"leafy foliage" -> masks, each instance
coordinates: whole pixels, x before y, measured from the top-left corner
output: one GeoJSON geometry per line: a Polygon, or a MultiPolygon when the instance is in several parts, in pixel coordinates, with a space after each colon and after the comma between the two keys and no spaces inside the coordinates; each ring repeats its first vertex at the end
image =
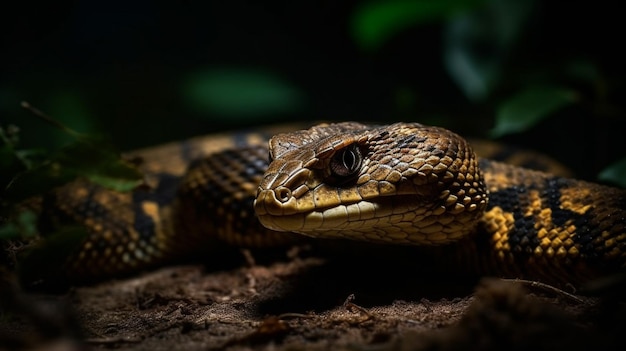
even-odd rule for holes
{"type": "Polygon", "coordinates": [[[81,138],[51,155],[43,162],[16,176],[5,190],[5,195],[10,201],[18,202],[39,194],[43,193],[79,177],[85,177],[93,182],[118,191],[130,191],[142,183],[142,176],[139,171],[113,151],[111,147],[104,142],[81,138]]]}
{"type": "Polygon", "coordinates": [[[352,17],[351,29],[354,40],[363,50],[370,51],[377,50],[387,41],[399,32],[415,25],[446,19],[460,12],[479,5],[484,0],[450,0],[428,1],[395,0],[393,1],[386,1],[366,2],[360,5],[352,17]]]}
{"type": "Polygon", "coordinates": [[[298,108],[303,102],[302,94],[291,85],[270,72],[241,68],[222,68],[209,70],[204,72],[196,72],[187,80],[183,94],[186,99],[191,106],[209,116],[213,115],[243,119],[292,112],[298,108]]]}
{"type": "Polygon", "coordinates": [[[610,165],[600,172],[598,179],[605,182],[614,184],[624,188],[626,188],[626,158],[623,158],[610,165]]]}
{"type": "MultiPolygon", "coordinates": [[[[0,150],[0,166],[3,175],[0,199],[0,243],[10,240],[30,241],[39,234],[37,228],[37,209],[23,203],[28,200],[44,194],[79,177],[83,177],[106,187],[119,191],[129,191],[141,184],[143,180],[142,174],[132,165],[119,157],[119,153],[101,139],[76,132],[28,105],[23,105],[36,115],[60,129],[73,138],[72,142],[59,150],[48,153],[19,150],[18,145],[19,139],[16,127],[0,128],[1,141],[0,150]]],[[[75,249],[87,235],[86,230],[81,227],[63,227],[37,241],[35,245],[20,253],[23,258],[19,260],[20,278],[27,281],[58,270],[71,251],[75,249]]]]}
{"type": "Polygon", "coordinates": [[[577,100],[577,93],[570,89],[559,87],[539,86],[535,86],[525,90],[506,100],[500,105],[496,115],[496,126],[491,130],[490,135],[495,138],[511,133],[520,133],[530,128],[540,121],[559,109],[576,102],[577,100]]]}
{"type": "Polygon", "coordinates": [[[483,2],[482,6],[461,13],[457,16],[446,21],[444,25],[444,47],[443,58],[448,72],[469,99],[479,102],[489,97],[506,77],[504,72],[506,64],[513,52],[525,24],[528,22],[535,0],[494,0],[483,2]]]}
{"type": "Polygon", "coordinates": [[[37,219],[37,215],[32,211],[28,210],[19,211],[15,216],[14,219],[0,226],[0,240],[7,240],[17,238],[34,238],[38,233],[36,225],[37,219]]]}
{"type": "MultiPolygon", "coordinates": [[[[31,109],[34,113],[73,138],[72,142],[59,150],[45,154],[42,158],[40,152],[36,153],[28,150],[21,150],[17,149],[18,139],[16,135],[12,140],[8,137],[3,138],[2,152],[0,164],[8,176],[4,181],[3,198],[15,204],[33,196],[39,195],[79,177],[84,177],[105,187],[120,191],[129,191],[141,184],[143,180],[142,174],[132,164],[121,158],[117,150],[100,138],[82,134],[71,129],[26,104],[25,107],[31,109]],[[40,155],[39,159],[31,159],[32,154],[40,155]]],[[[1,128],[0,133],[7,135],[1,128]]]]}

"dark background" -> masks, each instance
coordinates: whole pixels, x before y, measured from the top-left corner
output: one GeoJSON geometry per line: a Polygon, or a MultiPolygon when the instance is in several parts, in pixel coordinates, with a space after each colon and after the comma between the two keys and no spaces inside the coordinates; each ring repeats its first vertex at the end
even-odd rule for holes
{"type": "MultiPolygon", "coordinates": [[[[414,13],[390,22],[402,25],[378,45],[367,45],[367,35],[353,28],[367,12],[385,18],[385,2],[345,1],[233,1],[128,2],[98,1],[16,2],[2,12],[2,48],[0,56],[0,124],[18,124],[24,146],[54,147],[68,141],[66,137],[22,109],[19,101],[27,101],[77,131],[105,135],[120,149],[125,150],[217,131],[294,120],[416,121],[446,126],[464,135],[486,137],[495,124],[498,110],[508,99],[525,88],[558,85],[576,92],[578,101],[550,113],[529,128],[501,138],[503,142],[532,147],[562,160],[583,178],[594,179],[600,170],[624,157],[624,42],[623,14],[617,1],[582,2],[499,0],[468,2],[448,1],[450,9],[426,16],[414,13]],[[490,87],[482,92],[463,87],[464,78],[454,77],[444,62],[454,49],[493,71],[490,87]],[[513,22],[516,34],[497,39],[513,22]]],[[[389,1],[411,9],[411,1],[389,1]]]]}

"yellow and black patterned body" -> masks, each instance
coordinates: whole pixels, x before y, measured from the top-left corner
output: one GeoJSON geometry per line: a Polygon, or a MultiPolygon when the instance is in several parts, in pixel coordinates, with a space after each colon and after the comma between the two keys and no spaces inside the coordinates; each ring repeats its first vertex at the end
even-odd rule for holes
{"type": "Polygon", "coordinates": [[[68,262],[67,272],[76,279],[97,279],[153,267],[194,251],[209,251],[222,242],[238,246],[262,246],[288,242],[297,236],[289,232],[321,237],[339,237],[373,242],[436,246],[435,250],[444,250],[458,263],[487,274],[534,279],[550,282],[578,284],[591,278],[620,271],[626,263],[626,191],[475,157],[470,145],[455,134],[443,129],[415,124],[398,124],[380,127],[347,123],[318,127],[290,134],[281,134],[268,144],[269,137],[290,128],[216,135],[134,152],[131,156],[141,158],[148,186],[126,194],[119,194],[82,181],[66,185],[44,200],[42,228],[51,228],[63,223],[78,222],[87,226],[92,235],[68,262]],[[268,165],[268,151],[274,161],[268,165]]]}
{"type": "Polygon", "coordinates": [[[600,276],[621,271],[626,263],[626,196],[624,190],[517,167],[481,158],[479,164],[483,172],[489,193],[489,203],[481,219],[475,235],[470,238],[471,244],[465,247],[475,247],[476,252],[467,252],[465,259],[480,270],[508,277],[521,277],[565,285],[569,284],[574,286],[600,276]]]}
{"type": "Polygon", "coordinates": [[[256,187],[267,165],[267,140],[275,133],[294,129],[294,126],[285,125],[263,129],[211,135],[130,152],[123,156],[137,162],[145,177],[146,185],[127,193],[120,193],[81,179],[68,184],[45,196],[41,204],[40,231],[47,232],[66,225],[80,224],[87,228],[90,236],[68,260],[65,270],[70,280],[77,282],[94,281],[131,274],[168,263],[191,253],[211,252],[222,243],[250,246],[269,246],[285,241],[286,233],[268,233],[255,218],[251,208],[256,187]]]}

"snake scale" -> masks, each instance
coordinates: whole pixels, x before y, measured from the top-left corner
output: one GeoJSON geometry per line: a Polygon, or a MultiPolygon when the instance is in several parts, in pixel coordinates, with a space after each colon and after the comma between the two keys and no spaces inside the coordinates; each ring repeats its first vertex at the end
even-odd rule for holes
{"type": "Polygon", "coordinates": [[[556,283],[579,284],[593,278],[622,271],[626,264],[626,191],[477,157],[467,141],[446,129],[413,123],[399,123],[383,126],[346,122],[320,125],[292,132],[281,128],[201,137],[134,152],[125,156],[140,159],[147,185],[130,193],[118,193],[79,179],[56,190],[43,200],[40,227],[44,230],[75,222],[87,226],[90,236],[68,260],[65,270],[72,280],[94,280],[155,267],[196,250],[209,250],[219,243],[240,246],[260,246],[284,244],[298,238],[297,233],[312,237],[350,239],[372,243],[426,246],[451,253],[452,260],[486,274],[533,279],[556,283]]]}

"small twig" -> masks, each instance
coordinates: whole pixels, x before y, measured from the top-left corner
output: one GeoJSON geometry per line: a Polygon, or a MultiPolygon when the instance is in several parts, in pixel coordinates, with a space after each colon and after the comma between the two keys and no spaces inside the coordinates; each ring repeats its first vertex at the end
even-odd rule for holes
{"type": "Polygon", "coordinates": [[[245,248],[241,248],[240,251],[243,256],[245,260],[247,265],[250,267],[255,267],[256,265],[256,261],[252,253],[249,249],[245,248]]]}
{"type": "Polygon", "coordinates": [[[21,107],[27,110],[36,116],[48,123],[73,136],[79,138],[83,137],[83,134],[80,133],[64,125],[50,116],[38,109],[34,107],[29,103],[25,101],[21,101],[21,107]]]}
{"type": "Polygon", "coordinates": [[[356,310],[364,314],[369,318],[367,319],[375,317],[371,314],[371,313],[364,308],[353,303],[352,301],[356,299],[354,294],[350,294],[346,299],[343,304],[343,307],[347,309],[349,311],[353,312],[353,310],[356,310]]]}
{"type": "Polygon", "coordinates": [[[255,276],[251,273],[247,273],[246,276],[246,277],[248,280],[248,291],[251,293],[256,295],[258,293],[256,289],[256,280],[255,276]]]}
{"type": "Polygon", "coordinates": [[[539,288],[567,298],[575,302],[583,304],[585,301],[573,294],[567,292],[554,286],[544,283],[537,281],[518,279],[502,279],[502,281],[518,283],[531,287],[535,288],[539,288]]]}

